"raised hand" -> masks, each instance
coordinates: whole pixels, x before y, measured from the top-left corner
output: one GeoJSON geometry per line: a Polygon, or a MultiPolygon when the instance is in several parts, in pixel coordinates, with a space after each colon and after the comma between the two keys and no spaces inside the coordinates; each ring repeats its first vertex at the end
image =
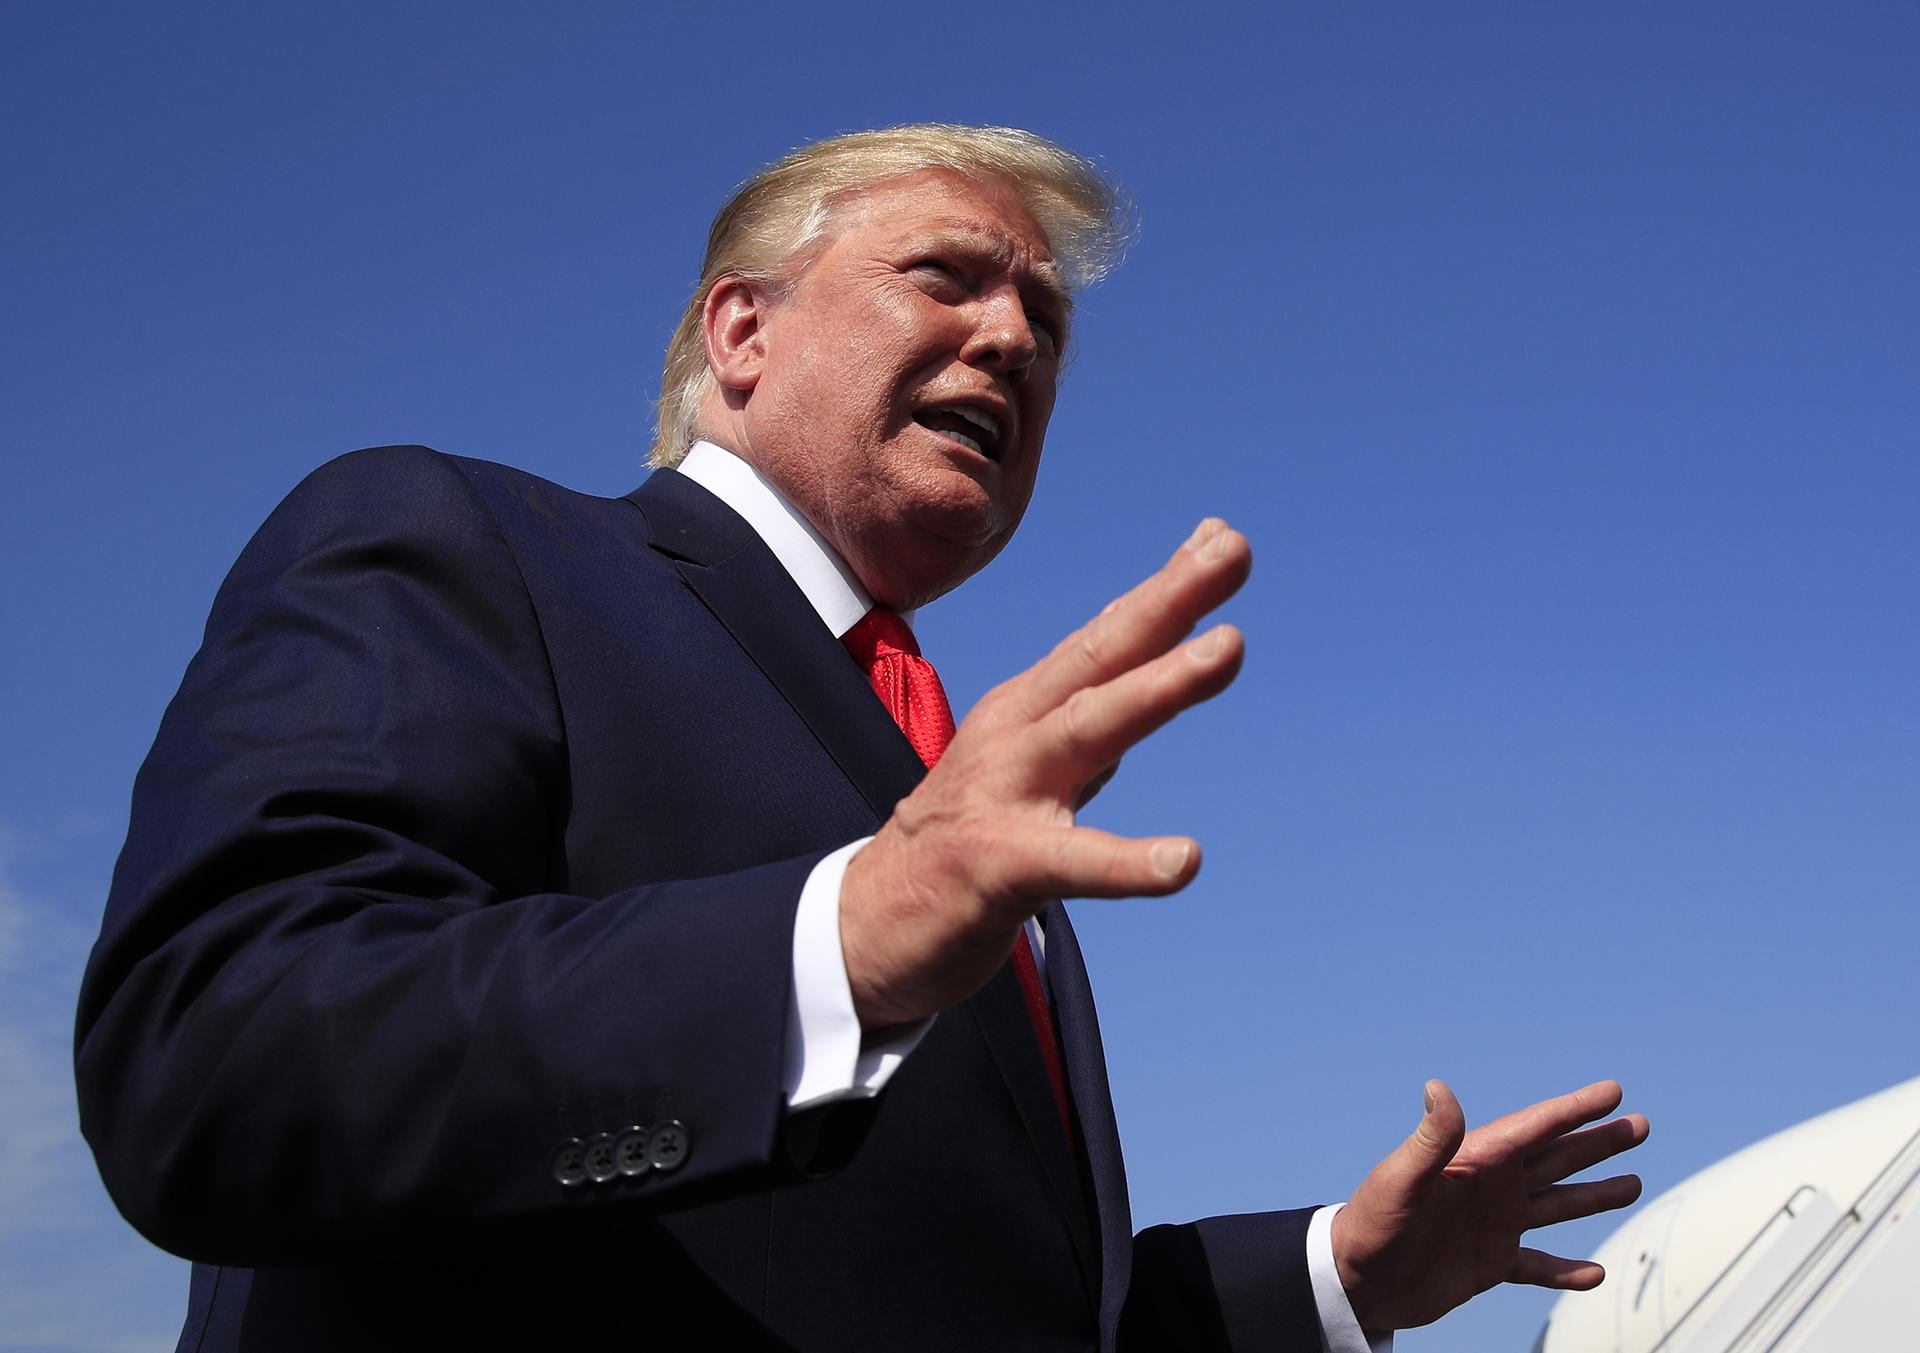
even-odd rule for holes
{"type": "Polygon", "coordinates": [[[1435,1079],[1426,1086],[1426,1113],[1413,1134],[1371,1172],[1333,1223],[1332,1244],[1340,1277],[1362,1329],[1379,1332],[1428,1324],[1485,1289],[1505,1281],[1581,1291],[1599,1285],[1605,1273],[1597,1263],[1560,1258],[1518,1243],[1527,1230],[1627,1206],[1641,1194],[1640,1180],[1632,1174],[1570,1185],[1559,1182],[1644,1141],[1650,1129],[1646,1118],[1635,1113],[1594,1127],[1583,1126],[1617,1109],[1622,1093],[1617,1081],[1603,1081],[1506,1116],[1467,1133],[1460,1105],[1447,1085],[1435,1079]]]}
{"type": "Polygon", "coordinates": [[[1200,846],[1188,836],[1127,839],[1074,824],[1074,811],[1125,751],[1183,710],[1224,690],[1240,669],[1245,647],[1238,630],[1223,624],[1186,644],[1197,622],[1236,592],[1251,570],[1251,550],[1245,538],[1215,518],[1205,521],[1161,569],[1062,642],[1041,662],[988,693],[962,723],[940,761],[847,868],[841,894],[841,936],[855,1009],[868,1029],[917,1020],[969,997],[1006,960],[1023,920],[1055,898],[1165,895],[1184,887],[1199,870],[1200,846]]]}

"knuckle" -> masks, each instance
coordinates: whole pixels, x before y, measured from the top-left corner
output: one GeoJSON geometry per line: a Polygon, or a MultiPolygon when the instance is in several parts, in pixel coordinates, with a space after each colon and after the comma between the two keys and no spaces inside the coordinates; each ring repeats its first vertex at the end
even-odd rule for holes
{"type": "Polygon", "coordinates": [[[990,729],[996,725],[1002,716],[1003,711],[1012,697],[1009,692],[1010,682],[1004,682],[990,689],[981,696],[956,729],[956,739],[965,728],[990,729]]]}
{"type": "Polygon", "coordinates": [[[1083,752],[1096,738],[1096,715],[1093,706],[1096,698],[1091,690],[1082,688],[1071,695],[1061,710],[1061,720],[1063,741],[1071,752],[1083,752]]]}
{"type": "Polygon", "coordinates": [[[1044,682],[1030,669],[991,688],[977,700],[961,726],[970,724],[998,735],[1015,733],[1045,712],[1044,682]]]}
{"type": "Polygon", "coordinates": [[[1191,656],[1190,646],[1176,649],[1155,662],[1146,674],[1148,687],[1152,696],[1159,699],[1179,698],[1187,693],[1204,675],[1199,663],[1191,656]]]}
{"type": "Polygon", "coordinates": [[[1017,699],[1022,686],[1022,678],[1018,676],[1001,681],[989,688],[976,703],[976,708],[983,707],[994,708],[1017,699]]]}
{"type": "Polygon", "coordinates": [[[923,781],[922,787],[915,790],[897,803],[891,816],[891,823],[910,838],[919,836],[930,826],[937,815],[937,810],[931,801],[933,796],[923,781]]]}
{"type": "Polygon", "coordinates": [[[1106,647],[1103,643],[1097,626],[1089,625],[1076,632],[1069,640],[1075,655],[1083,664],[1092,667],[1099,667],[1105,664],[1106,647]]]}

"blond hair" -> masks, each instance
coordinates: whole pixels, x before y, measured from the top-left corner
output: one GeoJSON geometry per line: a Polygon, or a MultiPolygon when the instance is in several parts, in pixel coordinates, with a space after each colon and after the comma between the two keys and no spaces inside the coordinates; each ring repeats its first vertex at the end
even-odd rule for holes
{"type": "Polygon", "coordinates": [[[973,179],[999,179],[1012,186],[1043,231],[1069,288],[1090,286],[1117,264],[1133,234],[1131,204],[1123,190],[1103,177],[1091,161],[1029,132],[1010,128],[917,124],[837,136],[798,149],[745,182],[718,213],[711,228],[701,275],[667,349],[657,409],[657,432],[649,463],[656,466],[676,465],[699,435],[698,416],[714,381],[706,363],[703,323],[704,300],[717,282],[731,275],[777,290],[794,279],[809,250],[823,241],[837,202],[889,179],[929,169],[945,169],[973,179]]]}

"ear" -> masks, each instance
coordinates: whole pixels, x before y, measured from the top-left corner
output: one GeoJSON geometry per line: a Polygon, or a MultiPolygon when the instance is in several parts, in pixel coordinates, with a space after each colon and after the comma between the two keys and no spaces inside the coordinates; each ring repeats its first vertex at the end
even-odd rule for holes
{"type": "Polygon", "coordinates": [[[707,295],[703,308],[703,332],[707,364],[719,385],[726,390],[748,394],[755,387],[765,364],[767,300],[755,286],[738,276],[730,275],[717,281],[707,295]]]}

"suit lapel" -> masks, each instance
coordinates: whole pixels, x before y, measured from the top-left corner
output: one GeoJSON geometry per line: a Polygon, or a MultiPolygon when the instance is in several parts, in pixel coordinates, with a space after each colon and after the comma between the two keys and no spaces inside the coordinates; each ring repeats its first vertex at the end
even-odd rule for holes
{"type": "Polygon", "coordinates": [[[1086,1192],[1082,1185],[1072,1145],[1063,1131],[1055,1099],[1017,976],[1009,962],[963,1007],[973,1016],[999,1068],[1071,1236],[1090,1298],[1098,1305],[1101,1265],[1086,1192]]]}
{"type": "MultiPolygon", "coordinates": [[[[647,517],[652,547],[671,557],[685,582],[787,701],[883,823],[926,773],[916,754],[837,639],[829,633],[795,583],[748,524],[709,491],[678,473],[656,473],[628,496],[647,517]]],[[[1099,1302],[1102,1244],[1097,1241],[1071,1145],[1062,1132],[1053,1094],[1014,970],[1008,963],[965,1005],[999,1067],[1072,1239],[1090,1295],[1099,1302]]],[[[1085,1100],[1077,1078],[1071,1081],[1075,1104],[1092,1105],[1093,1127],[1112,1138],[1112,1119],[1103,1073],[1099,1068],[1099,1099],[1085,1100]]],[[[1071,1078],[1075,1059],[1069,1043],[1068,1065],[1071,1078]]],[[[1052,929],[1047,952],[1052,973],[1052,929]]],[[[1083,971],[1075,991],[1086,991],[1083,971]]],[[[1108,1208],[1101,1206],[1103,1233],[1108,1208]]]]}
{"type": "Polygon", "coordinates": [[[823,625],[802,592],[747,523],[704,488],[678,473],[656,473],[629,496],[648,517],[653,547],[672,557],[682,578],[787,701],[882,822],[924,775],[925,769],[838,640],[823,625]]]}
{"type": "Polygon", "coordinates": [[[1063,1049],[1067,1079],[1081,1129],[1097,1218],[1101,1264],[1100,1320],[1103,1331],[1110,1336],[1115,1331],[1130,1278],[1132,1251],[1132,1227],[1125,1172],[1092,991],[1082,955],[1064,907],[1056,901],[1043,913],[1048,981],[1063,1049]]]}

